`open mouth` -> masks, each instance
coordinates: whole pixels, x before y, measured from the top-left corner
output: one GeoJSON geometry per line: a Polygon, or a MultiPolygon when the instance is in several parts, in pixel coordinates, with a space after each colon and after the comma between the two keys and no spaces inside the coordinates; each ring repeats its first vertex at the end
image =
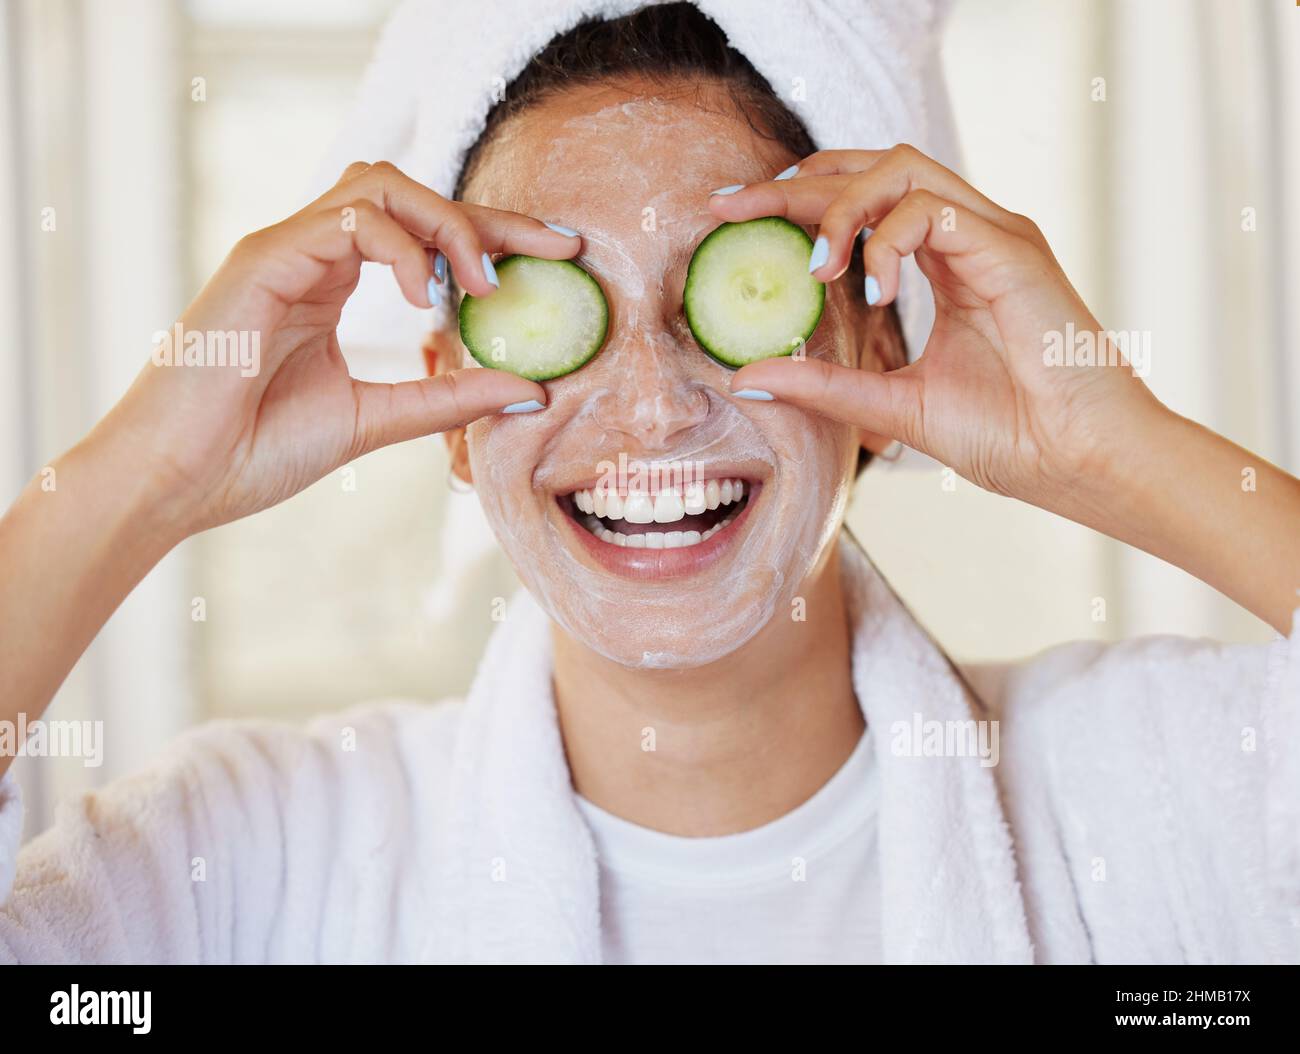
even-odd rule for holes
{"type": "Polygon", "coordinates": [[[695,482],[680,488],[668,487],[653,493],[635,490],[622,494],[614,490],[584,489],[569,494],[566,509],[574,520],[594,537],[607,544],[626,548],[675,549],[699,546],[726,530],[741,516],[753,493],[753,484],[739,477],[695,482]]]}
{"type": "Polygon", "coordinates": [[[725,558],[749,532],[753,507],[761,498],[764,482],[757,477],[735,475],[732,467],[727,475],[647,487],[605,481],[555,495],[556,502],[570,523],[574,540],[601,568],[616,574],[633,578],[654,579],[699,574],[725,558]]]}

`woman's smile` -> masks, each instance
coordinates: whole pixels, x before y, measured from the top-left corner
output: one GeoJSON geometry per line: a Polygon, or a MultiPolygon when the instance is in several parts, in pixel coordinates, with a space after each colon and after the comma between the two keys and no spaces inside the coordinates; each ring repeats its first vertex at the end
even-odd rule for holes
{"type": "Polygon", "coordinates": [[[669,474],[664,479],[605,481],[556,496],[556,504],[569,522],[568,539],[606,571],[635,578],[662,578],[699,573],[731,554],[746,530],[752,529],[750,511],[756,504],[764,486],[758,476],[741,474],[734,469],[706,468],[685,480],[669,474]]]}

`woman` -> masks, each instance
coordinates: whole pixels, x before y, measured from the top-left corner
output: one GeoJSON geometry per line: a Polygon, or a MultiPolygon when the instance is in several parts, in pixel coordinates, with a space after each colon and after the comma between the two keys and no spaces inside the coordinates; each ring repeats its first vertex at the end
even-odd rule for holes
{"type": "Polygon", "coordinates": [[[914,149],[815,151],[800,123],[714,24],[687,5],[668,5],[563,32],[515,79],[462,168],[458,202],[445,199],[386,163],[351,165],[333,189],[286,221],[244,238],[181,318],[183,329],[260,332],[261,372],[147,366],[126,396],[84,441],[55,462],[57,491],[31,486],[1,523],[4,714],[36,717],[111,610],[178,540],[272,505],[369,449],[441,430],[527,589],[511,604],[465,703],[371,705],[297,729],[249,722],[193,732],[154,770],[84,799],[15,861],[19,805],[11,779],[3,785],[0,955],[15,961],[1223,961],[1296,958],[1296,764],[1287,748],[1300,698],[1296,639],[1250,649],[1166,640],[1060,649],[973,692],[900,606],[840,526],[859,458],[900,439],[981,484],[1105,531],[1188,570],[1288,633],[1300,580],[1300,482],[1163,407],[1124,365],[1071,369],[1044,363],[1045,334],[1100,331],[1035,228],[914,149]],[[334,331],[365,259],[387,264],[416,308],[451,299],[437,249],[465,293],[492,296],[497,253],[582,260],[611,306],[609,339],[588,366],[545,386],[467,363],[449,323],[430,338],[430,379],[384,387],[349,379],[334,331]],[[827,311],[804,356],[727,371],[696,349],[680,313],[686,262],[717,223],[781,214],[817,233],[809,270],[827,286],[827,311]],[[606,461],[689,462],[729,489],[736,514],[705,541],[669,550],[604,538],[652,531],[606,512],[597,532],[580,512],[606,461]],[[937,318],[923,358],[909,367],[892,307],[909,253],[933,285],[937,318]]]}

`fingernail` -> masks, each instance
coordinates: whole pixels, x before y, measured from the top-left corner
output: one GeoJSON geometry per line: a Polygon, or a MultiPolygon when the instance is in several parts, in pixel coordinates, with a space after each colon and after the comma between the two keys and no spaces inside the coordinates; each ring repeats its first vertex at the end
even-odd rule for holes
{"type": "Polygon", "coordinates": [[[490,259],[488,254],[484,252],[481,259],[484,276],[487,281],[495,287],[499,288],[499,281],[494,267],[490,259]]]}
{"type": "Polygon", "coordinates": [[[731,393],[737,398],[758,401],[774,401],[774,396],[767,391],[756,389],[744,389],[731,393]]]}
{"type": "Polygon", "coordinates": [[[427,283],[427,292],[428,298],[432,307],[436,308],[440,306],[442,299],[442,295],[438,284],[433,277],[430,277],[427,283]]]}
{"type": "Polygon", "coordinates": [[[745,188],[745,184],[737,184],[716,189],[712,191],[710,196],[718,195],[722,196],[731,195],[745,188]]]}
{"type": "Polygon", "coordinates": [[[526,413],[538,411],[544,408],[544,404],[534,399],[531,400],[509,404],[501,410],[501,413],[506,414],[526,413]]]}
{"type": "Polygon", "coordinates": [[[440,283],[446,283],[448,262],[444,253],[440,250],[436,252],[434,260],[434,274],[440,283]]]}
{"type": "Polygon", "coordinates": [[[793,178],[799,170],[798,164],[790,166],[774,177],[774,181],[781,181],[793,178]]]}
{"type": "Polygon", "coordinates": [[[865,279],[864,287],[865,297],[868,305],[874,305],[881,299],[881,289],[877,280],[874,276],[868,275],[865,279]]]}
{"type": "Polygon", "coordinates": [[[829,244],[827,238],[820,235],[815,241],[808,265],[809,274],[813,272],[825,264],[829,258],[829,244]]]}
{"type": "Polygon", "coordinates": [[[549,229],[567,237],[580,237],[579,232],[568,227],[544,221],[544,225],[549,229]]]}

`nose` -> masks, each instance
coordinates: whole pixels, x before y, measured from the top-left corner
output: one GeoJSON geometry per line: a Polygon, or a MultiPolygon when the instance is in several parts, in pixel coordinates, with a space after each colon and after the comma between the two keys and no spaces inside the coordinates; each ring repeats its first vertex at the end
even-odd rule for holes
{"type": "Polygon", "coordinates": [[[611,372],[611,383],[599,399],[593,414],[601,428],[622,433],[646,451],[670,450],[681,434],[702,423],[709,414],[710,402],[704,389],[685,367],[683,351],[672,339],[627,341],[608,358],[605,364],[611,372]]]}

